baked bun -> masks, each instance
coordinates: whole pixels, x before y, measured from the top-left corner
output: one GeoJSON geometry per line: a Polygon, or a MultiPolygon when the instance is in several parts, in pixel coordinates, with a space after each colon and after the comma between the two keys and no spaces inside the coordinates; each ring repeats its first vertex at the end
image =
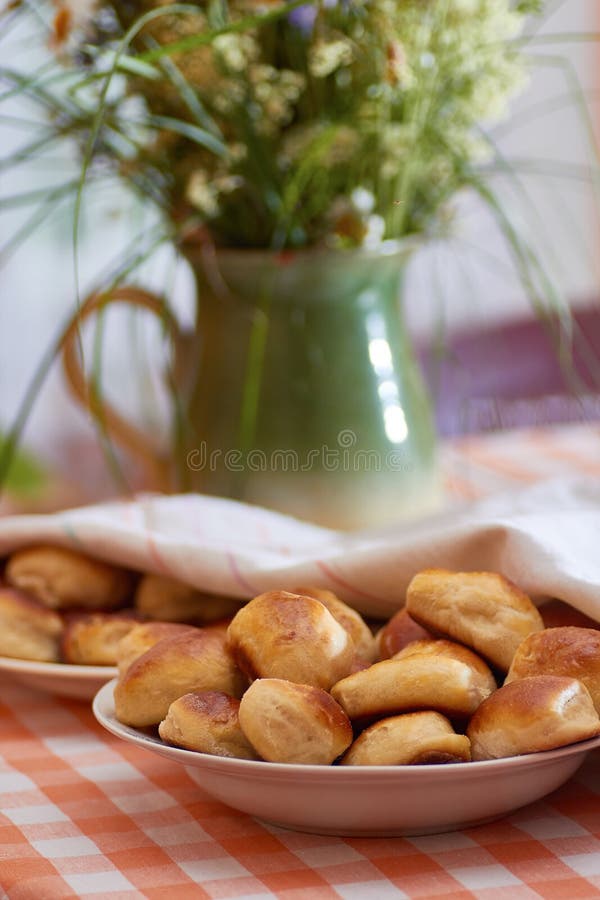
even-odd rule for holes
{"type": "Polygon", "coordinates": [[[60,662],[60,640],[63,629],[63,623],[59,615],[31,597],[13,588],[0,585],[0,655],[13,658],[50,662],[60,662]]]}
{"type": "Polygon", "coordinates": [[[274,678],[264,678],[254,682],[242,697],[239,710],[239,721],[244,733],[260,757],[270,762],[324,765],[330,765],[352,743],[352,728],[347,716],[329,694],[319,688],[274,678]]]}
{"type": "Polygon", "coordinates": [[[377,654],[375,639],[370,629],[360,614],[340,599],[331,591],[324,589],[312,587],[299,587],[293,589],[292,593],[308,596],[318,600],[323,603],[339,624],[348,632],[354,643],[357,657],[367,662],[373,662],[377,654]]]}
{"type": "Polygon", "coordinates": [[[376,637],[379,659],[389,659],[413,641],[424,640],[432,637],[431,633],[412,618],[404,606],[391,617],[387,623],[379,630],[376,637]]]}
{"type": "Polygon", "coordinates": [[[199,591],[174,579],[159,575],[149,574],[142,577],[136,590],[134,604],[136,609],[141,615],[154,620],[201,625],[234,615],[242,605],[239,600],[206,594],[199,591]]]}
{"type": "Polygon", "coordinates": [[[587,688],[579,681],[573,678],[549,675],[540,675],[517,680],[500,688],[482,703],[469,723],[467,734],[471,741],[472,760],[495,759],[548,750],[591,738],[600,734],[600,721],[587,688]]]}
{"type": "Polygon", "coordinates": [[[409,614],[424,627],[471,647],[499,669],[506,672],[521,641],[530,634],[544,629],[542,618],[530,598],[511,582],[499,574],[486,572],[453,572],[441,569],[430,569],[416,574],[408,586],[406,604],[409,614]]]}
{"type": "Polygon", "coordinates": [[[200,691],[215,690],[239,697],[246,686],[246,682],[234,663],[227,649],[223,632],[215,629],[192,628],[182,633],[162,639],[133,662],[119,678],[114,693],[116,717],[121,723],[137,727],[142,727],[159,724],[166,716],[171,703],[186,693],[200,691]]]}
{"type": "Polygon", "coordinates": [[[50,608],[63,609],[78,608],[112,610],[125,605],[132,593],[134,582],[133,574],[128,571],[68,549],[52,546],[40,545],[25,548],[15,552],[9,558],[6,565],[5,576],[9,583],[27,592],[50,608]]]}
{"type": "Polygon", "coordinates": [[[136,623],[121,639],[116,648],[116,660],[120,675],[138,658],[163,638],[170,637],[192,630],[193,626],[175,623],[159,622],[136,623]]]}
{"type": "Polygon", "coordinates": [[[600,629],[600,623],[589,617],[570,605],[558,599],[554,599],[544,602],[538,609],[543,621],[545,628],[549,628],[567,626],[574,626],[584,628],[593,628],[600,629]]]}
{"type": "Polygon", "coordinates": [[[65,663],[84,665],[103,665],[114,666],[117,662],[117,648],[121,639],[138,624],[139,620],[133,614],[95,612],[69,616],[66,621],[61,643],[62,658],[65,663]]]}
{"type": "Polygon", "coordinates": [[[482,687],[490,693],[498,688],[495,679],[488,665],[476,654],[468,648],[460,644],[443,639],[427,639],[412,642],[403,649],[394,655],[393,659],[401,659],[417,655],[445,656],[459,661],[469,665],[480,678],[482,687]]]}
{"type": "Polygon", "coordinates": [[[238,716],[240,701],[222,692],[216,691],[186,693],[170,705],[166,718],[159,725],[159,734],[162,740],[172,745],[195,751],[223,757],[250,759],[256,760],[257,756],[241,729],[238,716]]]}
{"type": "Polygon", "coordinates": [[[521,678],[537,675],[556,675],[577,678],[586,686],[598,711],[600,712],[600,630],[566,626],[550,628],[529,636],[519,645],[508,673],[505,683],[509,683],[521,678]]]}
{"type": "Polygon", "coordinates": [[[470,761],[470,740],[464,735],[455,733],[448,719],[435,711],[421,711],[383,719],[367,728],[355,741],[340,761],[342,765],[413,765],[454,763],[470,761]]]}
{"type": "Polygon", "coordinates": [[[326,689],[351,671],[355,655],[354,643],[346,631],[321,602],[311,597],[280,591],[273,591],[261,595],[252,600],[235,615],[228,629],[228,642],[235,660],[242,671],[252,680],[256,678],[277,678],[326,689]]]}
{"type": "Polygon", "coordinates": [[[447,656],[424,655],[382,661],[342,679],[331,688],[331,694],[352,720],[365,720],[385,717],[402,712],[424,709],[438,711],[450,717],[467,718],[491,692],[488,678],[480,674],[470,665],[447,656]]]}

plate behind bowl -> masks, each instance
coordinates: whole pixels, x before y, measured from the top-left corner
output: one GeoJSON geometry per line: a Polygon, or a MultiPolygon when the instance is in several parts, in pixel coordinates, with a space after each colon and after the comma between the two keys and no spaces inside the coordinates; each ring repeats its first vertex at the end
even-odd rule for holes
{"type": "Polygon", "coordinates": [[[4,657],[0,657],[0,671],[16,682],[32,688],[56,695],[76,699],[91,701],[101,686],[115,677],[117,670],[111,666],[89,666],[42,662],[4,657]]]}
{"type": "Polygon", "coordinates": [[[208,794],[233,808],[272,824],[299,831],[342,836],[404,836],[451,831],[496,819],[545,796],[565,782],[580,766],[589,750],[600,746],[600,737],[556,750],[499,760],[473,763],[421,766],[348,767],[280,764],[224,758],[171,747],[140,731],[121,724],[115,717],[113,694],[116,680],[104,686],[94,699],[93,710],[98,721],[110,732],[129,742],[184,765],[191,778],[208,794]]]}

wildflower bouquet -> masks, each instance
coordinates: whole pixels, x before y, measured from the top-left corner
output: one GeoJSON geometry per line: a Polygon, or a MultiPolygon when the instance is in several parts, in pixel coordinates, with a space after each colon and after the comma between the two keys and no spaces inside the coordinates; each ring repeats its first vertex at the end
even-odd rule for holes
{"type": "MultiPolygon", "coordinates": [[[[212,0],[168,4],[160,0],[46,0],[13,0],[4,13],[13,21],[23,13],[41,18],[54,58],[31,73],[1,70],[9,91],[31,99],[45,110],[51,139],[76,141],[81,165],[75,190],[75,238],[85,186],[115,176],[161,211],[161,237],[177,244],[191,265],[198,286],[195,332],[181,335],[163,298],[136,295],[135,303],[159,313],[173,334],[174,364],[169,379],[174,416],[170,451],[155,460],[145,435],[114,415],[102,397],[99,327],[89,385],[77,367],[76,329],[87,315],[105,309],[95,294],[79,305],[69,332],[70,381],[92,414],[110,461],[114,460],[112,437],[160,470],[176,456],[178,485],[271,506],[336,527],[353,527],[414,514],[439,502],[434,427],[426,393],[397,304],[405,264],[415,242],[402,239],[445,231],[458,192],[471,187],[494,213],[531,300],[541,308],[553,304],[556,293],[491,189],[487,161],[500,162],[486,125],[500,118],[527,78],[527,20],[542,7],[541,0],[212,0]],[[334,248],[334,254],[247,252],[334,248]]],[[[102,280],[105,298],[149,257],[137,248],[102,280]]],[[[35,392],[32,388],[9,436],[4,459],[10,458],[35,392]]],[[[34,157],[41,142],[34,140],[15,156],[34,157]]],[[[51,205],[63,186],[43,201],[51,205]]],[[[64,335],[54,349],[63,351],[64,335]]]]}
{"type": "Polygon", "coordinates": [[[69,81],[71,103],[56,114],[56,127],[80,140],[86,174],[106,166],[160,206],[170,224],[202,225],[217,245],[245,247],[359,246],[430,230],[443,216],[453,195],[478,177],[478,165],[490,154],[482,125],[502,115],[508,102],[525,80],[525,65],[519,40],[528,14],[538,5],[532,0],[325,0],[313,3],[272,0],[218,0],[170,4],[159,1],[56,0],[51,39],[69,81]]]}

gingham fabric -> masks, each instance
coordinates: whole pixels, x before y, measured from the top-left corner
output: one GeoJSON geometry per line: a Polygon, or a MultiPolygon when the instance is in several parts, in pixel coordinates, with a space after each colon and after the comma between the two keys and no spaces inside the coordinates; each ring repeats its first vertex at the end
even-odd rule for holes
{"type": "MultiPolygon", "coordinates": [[[[209,798],[177,764],[120,741],[97,726],[87,704],[52,697],[20,687],[5,676],[0,688],[0,896],[16,900],[53,900],[57,898],[222,898],[311,900],[437,897],[518,900],[525,898],[600,898],[600,753],[593,753],[572,780],[549,797],[498,822],[454,833],[410,838],[341,838],[295,833],[264,825],[209,798]]],[[[467,499],[540,479],[576,473],[600,476],[600,429],[578,426],[464,439],[443,448],[448,490],[467,499]]]]}

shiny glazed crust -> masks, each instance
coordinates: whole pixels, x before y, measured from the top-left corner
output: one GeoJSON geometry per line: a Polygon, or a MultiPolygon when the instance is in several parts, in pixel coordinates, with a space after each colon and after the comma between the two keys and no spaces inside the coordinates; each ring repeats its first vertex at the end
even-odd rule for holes
{"type": "Polygon", "coordinates": [[[500,688],[482,703],[469,723],[467,734],[470,739],[473,760],[496,759],[552,749],[597,736],[600,732],[600,721],[587,688],[576,679],[549,675],[540,675],[517,680],[500,688]]]}
{"type": "Polygon", "coordinates": [[[58,609],[82,608],[104,610],[111,610],[124,606],[133,592],[134,576],[128,571],[65,548],[41,545],[30,547],[17,551],[10,556],[6,565],[5,576],[8,582],[30,594],[48,607],[58,609]]]}
{"type": "Polygon", "coordinates": [[[299,587],[293,589],[292,593],[308,596],[318,600],[323,603],[339,624],[346,630],[354,642],[356,653],[360,660],[370,663],[376,659],[377,649],[374,637],[370,629],[360,614],[340,599],[331,591],[324,589],[312,587],[299,587]]]}
{"type": "Polygon", "coordinates": [[[429,569],[415,575],[407,590],[407,610],[412,617],[428,629],[464,644],[478,652],[499,669],[506,672],[521,641],[530,634],[544,629],[541,616],[528,596],[509,580],[498,574],[486,572],[452,572],[441,569],[429,569]]]}
{"type": "Polygon", "coordinates": [[[470,760],[470,740],[464,735],[456,734],[447,718],[437,712],[423,711],[383,719],[363,731],[340,761],[342,765],[410,765],[466,762],[470,760]]]}
{"type": "Polygon", "coordinates": [[[425,640],[432,637],[431,633],[411,617],[404,606],[391,617],[387,623],[381,628],[377,635],[377,642],[380,660],[392,657],[411,643],[415,641],[425,640]]]}
{"type": "Polygon", "coordinates": [[[442,639],[426,639],[412,642],[403,649],[394,655],[393,659],[401,659],[416,655],[445,656],[459,661],[467,665],[472,669],[483,689],[490,693],[497,688],[496,681],[489,667],[482,658],[468,648],[458,643],[442,639]]]}
{"type": "Polygon", "coordinates": [[[39,602],[16,589],[0,585],[0,656],[46,662],[60,662],[60,641],[63,629],[63,623],[59,615],[39,602]]]}
{"type": "Polygon", "coordinates": [[[446,656],[416,655],[401,659],[384,660],[341,680],[332,687],[331,694],[344,709],[352,721],[386,717],[397,713],[422,709],[438,711],[451,717],[469,717],[490,693],[490,689],[482,678],[469,665],[446,656]]]}
{"type": "Polygon", "coordinates": [[[519,645],[508,673],[505,683],[509,683],[518,679],[535,675],[556,675],[577,678],[586,686],[598,711],[600,712],[600,630],[571,626],[550,628],[529,636],[519,645]]]}
{"type": "Polygon", "coordinates": [[[321,602],[313,598],[280,591],[273,591],[261,595],[252,600],[235,615],[227,631],[229,645],[239,668],[251,678],[279,678],[328,690],[332,684],[350,672],[355,656],[354,642],[321,602]]]}
{"type": "Polygon", "coordinates": [[[219,691],[205,691],[185,694],[170,705],[166,718],[159,724],[159,735],[167,743],[190,750],[230,758],[257,759],[257,755],[242,731],[239,722],[239,700],[219,691]]]}
{"type": "Polygon", "coordinates": [[[239,712],[239,720],[244,733],[260,757],[271,762],[324,765],[330,765],[352,742],[352,729],[347,716],[329,694],[319,688],[272,678],[256,680],[242,697],[239,712]]]}
{"type": "Polygon", "coordinates": [[[243,693],[246,682],[234,663],[226,647],[223,633],[215,629],[204,629],[196,628],[161,640],[134,661],[119,679],[114,692],[116,717],[124,724],[139,727],[159,724],[166,716],[171,703],[186,693],[199,691],[216,690],[238,697],[243,693]]]}
{"type": "Polygon", "coordinates": [[[61,643],[62,657],[65,663],[84,665],[105,665],[114,666],[117,662],[117,650],[119,643],[139,622],[137,618],[118,613],[101,613],[97,612],[72,616],[67,619],[61,643]]]}
{"type": "Polygon", "coordinates": [[[157,643],[164,638],[174,636],[191,630],[192,626],[177,623],[155,622],[137,623],[119,642],[116,649],[116,660],[121,676],[134,661],[157,643]]]}

